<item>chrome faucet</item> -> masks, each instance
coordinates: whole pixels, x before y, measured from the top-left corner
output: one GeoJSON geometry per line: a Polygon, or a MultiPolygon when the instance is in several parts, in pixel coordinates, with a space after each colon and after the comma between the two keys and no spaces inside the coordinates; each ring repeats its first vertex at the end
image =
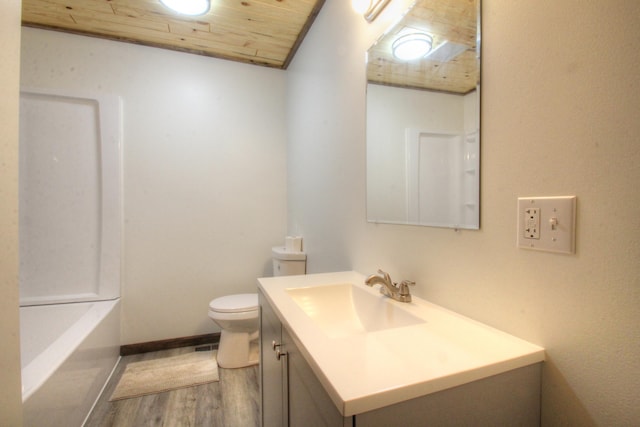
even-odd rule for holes
{"type": "Polygon", "coordinates": [[[372,286],[377,284],[381,284],[380,293],[393,299],[402,302],[411,302],[411,295],[408,287],[415,285],[415,282],[407,280],[402,281],[399,285],[392,281],[389,274],[379,269],[378,274],[370,275],[365,281],[366,286],[372,286]]]}

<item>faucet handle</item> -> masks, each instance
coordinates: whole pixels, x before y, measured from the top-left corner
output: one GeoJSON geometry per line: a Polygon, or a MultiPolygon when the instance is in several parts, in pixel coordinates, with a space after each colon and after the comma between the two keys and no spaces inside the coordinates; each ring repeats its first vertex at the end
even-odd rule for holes
{"type": "Polygon", "coordinates": [[[400,295],[401,295],[405,296],[410,295],[409,286],[415,286],[416,282],[408,280],[403,280],[400,284],[400,295]]]}
{"type": "Polygon", "coordinates": [[[382,275],[387,282],[391,285],[393,285],[393,283],[391,280],[389,273],[386,272],[381,269],[378,269],[378,274],[382,275]]]}

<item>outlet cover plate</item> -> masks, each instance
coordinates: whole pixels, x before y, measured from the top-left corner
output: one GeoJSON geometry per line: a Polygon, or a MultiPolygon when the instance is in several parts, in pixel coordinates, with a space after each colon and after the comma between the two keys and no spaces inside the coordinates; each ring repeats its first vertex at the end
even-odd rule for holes
{"type": "Polygon", "coordinates": [[[524,197],[518,198],[518,210],[517,246],[521,248],[559,253],[575,254],[575,230],[576,196],[561,196],[559,197],[524,197]],[[530,220],[532,211],[538,216],[539,230],[532,234],[530,228],[532,224],[530,220]]]}

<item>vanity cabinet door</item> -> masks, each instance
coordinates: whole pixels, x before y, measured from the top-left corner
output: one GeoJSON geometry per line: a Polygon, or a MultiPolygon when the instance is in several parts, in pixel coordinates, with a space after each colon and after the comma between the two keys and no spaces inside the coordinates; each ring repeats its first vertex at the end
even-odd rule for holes
{"type": "Polygon", "coordinates": [[[273,347],[274,342],[278,345],[282,344],[282,326],[271,306],[266,300],[262,292],[258,291],[260,308],[260,382],[262,427],[288,427],[287,412],[286,365],[286,357],[277,358],[277,354],[273,347]]]}
{"type": "Polygon", "coordinates": [[[285,328],[282,328],[282,342],[287,354],[288,377],[289,421],[290,427],[349,427],[353,426],[352,416],[344,419],[306,361],[285,328]]]}
{"type": "Polygon", "coordinates": [[[283,328],[277,316],[261,291],[258,291],[260,308],[260,383],[262,427],[353,427],[353,417],[342,417],[285,328],[283,328]],[[279,360],[273,346],[274,341],[281,353],[279,360]]]}

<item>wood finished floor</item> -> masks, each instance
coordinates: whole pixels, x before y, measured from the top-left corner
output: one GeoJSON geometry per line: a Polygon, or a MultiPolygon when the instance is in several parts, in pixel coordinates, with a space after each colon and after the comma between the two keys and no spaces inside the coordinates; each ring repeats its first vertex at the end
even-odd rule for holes
{"type": "Polygon", "coordinates": [[[127,356],[123,357],[86,423],[85,427],[132,427],[153,426],[176,427],[191,426],[250,427],[259,426],[259,401],[258,366],[236,369],[219,369],[220,381],[202,385],[151,395],[111,402],[108,401],[124,370],[127,363],[183,354],[194,350],[194,346],[127,356]]]}

